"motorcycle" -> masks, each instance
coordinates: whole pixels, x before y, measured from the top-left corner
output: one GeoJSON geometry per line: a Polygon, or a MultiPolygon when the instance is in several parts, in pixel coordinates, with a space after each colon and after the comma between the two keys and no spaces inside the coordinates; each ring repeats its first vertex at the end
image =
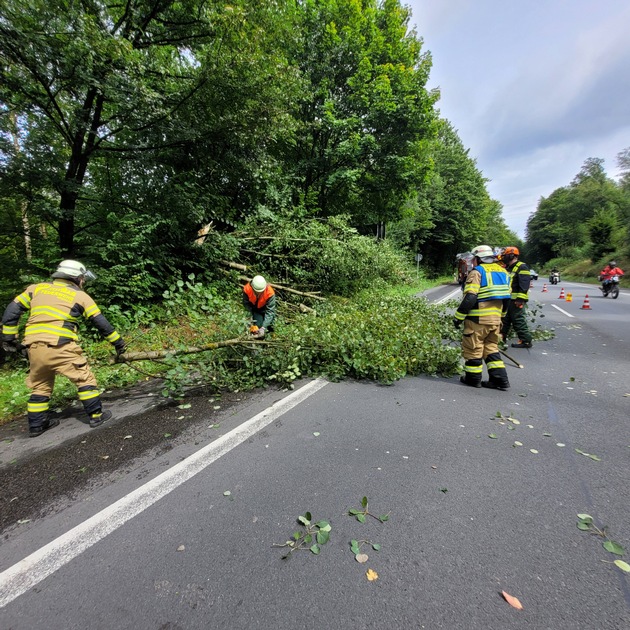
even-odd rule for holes
{"type": "Polygon", "coordinates": [[[615,275],[608,279],[603,281],[601,289],[604,297],[608,297],[609,294],[613,299],[617,299],[619,295],[619,276],[615,275]]]}
{"type": "Polygon", "coordinates": [[[554,285],[559,283],[560,281],[560,273],[558,272],[551,272],[549,276],[549,282],[554,285]]]}

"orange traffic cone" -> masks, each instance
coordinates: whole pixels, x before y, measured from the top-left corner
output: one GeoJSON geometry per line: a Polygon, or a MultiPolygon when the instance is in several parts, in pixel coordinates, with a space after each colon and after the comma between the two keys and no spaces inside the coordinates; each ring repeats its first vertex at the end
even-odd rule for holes
{"type": "Polygon", "coordinates": [[[541,292],[548,292],[547,285],[545,282],[543,285],[543,287],[541,292]]]}
{"type": "Polygon", "coordinates": [[[583,306],[582,304],[581,309],[587,310],[591,310],[588,294],[585,295],[583,306]]]}
{"type": "Polygon", "coordinates": [[[561,288],[561,293],[560,291],[559,299],[565,299],[565,293],[564,288],[561,288]]]}

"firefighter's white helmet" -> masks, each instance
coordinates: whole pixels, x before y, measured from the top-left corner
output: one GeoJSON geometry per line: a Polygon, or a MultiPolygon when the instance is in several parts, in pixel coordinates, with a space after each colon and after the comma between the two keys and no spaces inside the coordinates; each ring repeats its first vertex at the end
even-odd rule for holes
{"type": "Polygon", "coordinates": [[[480,259],[484,262],[491,262],[495,259],[495,255],[491,247],[485,245],[481,245],[476,247],[472,250],[472,254],[480,259]]]}
{"type": "Polygon", "coordinates": [[[96,278],[94,274],[86,268],[83,264],[78,261],[72,260],[63,260],[58,266],[56,270],[52,275],[53,278],[58,278],[77,279],[82,277],[86,280],[92,280],[96,278]]]}
{"type": "Polygon", "coordinates": [[[267,283],[264,277],[260,275],[257,275],[252,278],[251,285],[254,291],[259,292],[263,292],[267,285],[267,283]]]}

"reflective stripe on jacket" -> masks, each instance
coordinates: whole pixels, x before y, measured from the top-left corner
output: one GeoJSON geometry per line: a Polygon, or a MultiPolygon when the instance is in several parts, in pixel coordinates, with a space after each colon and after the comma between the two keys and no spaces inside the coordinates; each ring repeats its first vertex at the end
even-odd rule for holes
{"type": "Polygon", "coordinates": [[[518,300],[528,301],[528,293],[531,282],[531,275],[528,267],[523,261],[517,261],[510,270],[511,286],[511,299],[513,300],[520,299],[518,300]]]}
{"type": "Polygon", "coordinates": [[[30,285],[8,305],[3,318],[3,336],[17,335],[19,321],[23,313],[31,311],[26,326],[24,340],[25,346],[37,342],[43,342],[52,346],[62,345],[78,340],[78,323],[82,316],[95,324],[99,331],[112,344],[121,337],[103,315],[93,299],[78,286],[71,281],[63,279],[56,279],[51,282],[46,282],[30,285]]]}
{"type": "Polygon", "coordinates": [[[508,273],[499,265],[495,263],[483,263],[473,269],[469,275],[469,280],[464,287],[464,298],[455,314],[456,318],[462,320],[469,318],[480,323],[499,323],[510,297],[508,273]]]}

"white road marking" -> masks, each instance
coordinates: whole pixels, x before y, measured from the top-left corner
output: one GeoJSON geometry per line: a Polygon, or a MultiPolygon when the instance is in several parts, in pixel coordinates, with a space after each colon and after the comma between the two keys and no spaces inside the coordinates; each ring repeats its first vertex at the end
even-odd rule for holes
{"type": "Polygon", "coordinates": [[[328,381],[316,379],[245,422],[241,425],[195,453],[186,459],[51,542],[14,565],[0,574],[0,609],[33,587],[77,556],[134,517],[263,428],[325,386],[328,381]]]}
{"type": "Polygon", "coordinates": [[[555,304],[551,304],[551,306],[555,308],[562,313],[567,316],[571,318],[574,318],[575,316],[569,313],[555,304]]]}
{"type": "Polygon", "coordinates": [[[453,297],[458,294],[462,294],[461,289],[456,289],[456,290],[448,294],[444,297],[434,303],[436,305],[438,305],[445,302],[453,297]]]}

